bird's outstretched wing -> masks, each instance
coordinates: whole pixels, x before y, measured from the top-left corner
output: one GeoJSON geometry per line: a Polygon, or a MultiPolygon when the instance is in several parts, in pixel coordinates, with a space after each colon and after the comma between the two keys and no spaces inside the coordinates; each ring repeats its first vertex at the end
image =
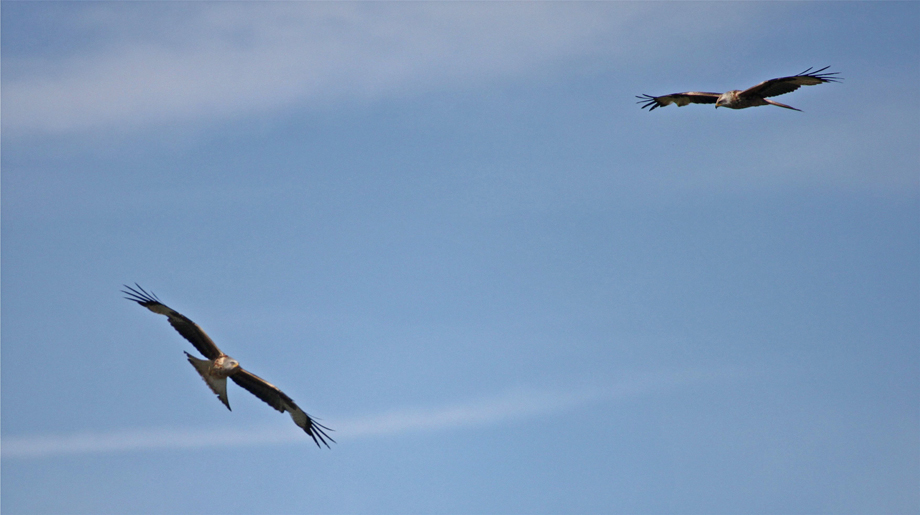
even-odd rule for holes
{"type": "Polygon", "coordinates": [[[121,291],[127,295],[126,299],[136,302],[155,313],[167,316],[170,324],[204,356],[210,360],[220,357],[223,353],[202,329],[190,319],[161,303],[153,293],[146,292],[143,288],[136,284],[137,289],[125,285],[126,290],[121,291]]]}
{"type": "Polygon", "coordinates": [[[327,441],[336,442],[323,431],[333,431],[314,420],[295,404],[293,400],[272,384],[240,367],[230,378],[237,384],[250,392],[263,401],[282,413],[287,411],[296,424],[312,437],[317,446],[321,448],[321,443],[329,448],[327,441]]]}
{"type": "Polygon", "coordinates": [[[635,97],[640,99],[639,103],[643,104],[642,109],[650,107],[650,111],[673,103],[679,106],[685,106],[691,103],[712,104],[716,103],[720,95],[719,93],[705,92],[685,92],[655,97],[646,94],[635,97]]]}
{"type": "Polygon", "coordinates": [[[797,75],[772,79],[762,82],[741,92],[738,96],[758,97],[762,98],[778,96],[797,90],[800,86],[808,86],[821,84],[831,82],[838,82],[843,79],[835,76],[840,72],[827,72],[823,73],[829,66],[813,71],[810,68],[797,75]]]}

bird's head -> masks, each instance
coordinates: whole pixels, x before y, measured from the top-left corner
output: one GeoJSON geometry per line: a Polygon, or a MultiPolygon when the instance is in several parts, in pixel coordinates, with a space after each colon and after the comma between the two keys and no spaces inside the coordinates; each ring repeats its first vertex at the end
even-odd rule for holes
{"type": "Polygon", "coordinates": [[[721,94],[716,101],[715,108],[717,108],[721,106],[726,107],[730,106],[735,99],[736,101],[737,94],[741,92],[737,90],[733,90],[721,94]]]}
{"type": "Polygon", "coordinates": [[[214,364],[223,374],[228,374],[234,371],[239,368],[239,363],[235,360],[229,357],[225,356],[217,359],[214,364]]]}

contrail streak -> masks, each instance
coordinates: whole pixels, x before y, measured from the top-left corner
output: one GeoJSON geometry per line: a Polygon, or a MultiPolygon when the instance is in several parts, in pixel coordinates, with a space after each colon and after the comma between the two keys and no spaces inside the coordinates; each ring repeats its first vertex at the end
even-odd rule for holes
{"type": "MultiPolygon", "coordinates": [[[[551,415],[591,404],[641,396],[691,383],[727,378],[738,374],[725,370],[718,372],[698,370],[629,376],[617,383],[598,388],[584,388],[565,391],[545,391],[520,388],[477,400],[445,406],[397,409],[370,416],[334,421],[337,441],[341,443],[354,439],[500,423],[505,421],[551,415]]],[[[124,452],[142,450],[245,446],[270,444],[311,443],[300,431],[288,424],[278,426],[243,429],[150,428],[107,432],[92,432],[58,435],[3,437],[0,443],[0,453],[4,459],[16,458],[25,459],[89,453],[124,452]]]]}

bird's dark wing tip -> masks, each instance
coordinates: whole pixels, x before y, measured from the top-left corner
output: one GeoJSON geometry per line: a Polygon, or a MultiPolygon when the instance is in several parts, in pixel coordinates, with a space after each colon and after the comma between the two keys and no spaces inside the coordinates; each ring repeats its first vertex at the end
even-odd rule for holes
{"type": "Polygon", "coordinates": [[[327,448],[332,449],[326,439],[333,443],[337,442],[324,431],[334,431],[334,430],[320,424],[311,418],[311,423],[306,431],[312,438],[318,447],[321,448],[324,444],[327,448]]]}
{"type": "Polygon", "coordinates": [[[127,295],[126,299],[136,302],[144,306],[157,303],[162,304],[156,295],[152,291],[148,292],[141,287],[135,282],[136,289],[127,285],[123,285],[126,290],[121,290],[121,292],[127,295]]]}
{"type": "Polygon", "coordinates": [[[641,99],[636,104],[643,104],[641,109],[650,108],[650,112],[651,111],[660,106],[657,98],[647,94],[642,94],[644,95],[635,97],[641,99]]]}
{"type": "Polygon", "coordinates": [[[796,76],[806,76],[818,79],[824,82],[838,82],[844,79],[836,76],[841,72],[824,72],[831,67],[829,65],[819,69],[812,71],[812,66],[796,76]]]}

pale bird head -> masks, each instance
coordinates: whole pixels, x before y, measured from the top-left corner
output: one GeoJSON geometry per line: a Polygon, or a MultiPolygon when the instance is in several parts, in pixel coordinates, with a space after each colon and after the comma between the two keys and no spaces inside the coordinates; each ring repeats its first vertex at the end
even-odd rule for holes
{"type": "Polygon", "coordinates": [[[737,90],[733,90],[721,94],[718,98],[716,102],[715,107],[726,106],[730,105],[735,99],[737,94],[741,92],[737,90]]]}
{"type": "Polygon", "coordinates": [[[239,368],[239,364],[236,360],[232,359],[223,359],[218,361],[216,364],[223,372],[227,373],[239,368]]]}

